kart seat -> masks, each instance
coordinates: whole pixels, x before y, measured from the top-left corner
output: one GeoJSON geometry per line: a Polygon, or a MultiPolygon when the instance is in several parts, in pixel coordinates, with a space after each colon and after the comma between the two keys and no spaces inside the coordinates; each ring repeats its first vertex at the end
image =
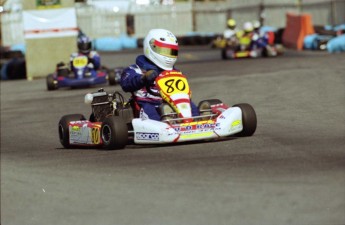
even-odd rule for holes
{"type": "Polygon", "coordinates": [[[60,76],[66,77],[68,76],[70,72],[69,69],[65,63],[61,62],[57,64],[56,67],[57,75],[60,76]]]}

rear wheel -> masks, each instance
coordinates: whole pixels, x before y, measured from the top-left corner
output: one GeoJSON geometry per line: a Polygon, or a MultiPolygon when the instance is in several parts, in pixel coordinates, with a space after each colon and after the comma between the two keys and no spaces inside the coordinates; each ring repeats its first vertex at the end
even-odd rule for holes
{"type": "Polygon", "coordinates": [[[101,129],[101,136],[104,148],[110,150],[122,149],[126,146],[128,139],[128,129],[126,124],[122,119],[122,118],[114,116],[113,116],[106,118],[102,124],[101,129]]]}
{"type": "Polygon", "coordinates": [[[57,82],[54,78],[53,74],[49,74],[46,79],[47,86],[47,90],[51,91],[52,90],[56,90],[58,87],[57,82]]]}
{"type": "Polygon", "coordinates": [[[241,109],[242,113],[242,120],[243,130],[239,133],[236,134],[236,136],[244,137],[245,136],[251,136],[255,133],[257,125],[257,119],[255,111],[253,107],[249,104],[245,103],[240,103],[242,104],[237,104],[232,107],[238,107],[241,109]]]}
{"type": "Polygon", "coordinates": [[[66,115],[61,118],[58,124],[58,128],[59,134],[60,143],[66,148],[71,148],[71,146],[69,140],[69,123],[72,121],[77,121],[86,120],[84,116],[81,114],[69,114],[71,115],[66,115]]]}

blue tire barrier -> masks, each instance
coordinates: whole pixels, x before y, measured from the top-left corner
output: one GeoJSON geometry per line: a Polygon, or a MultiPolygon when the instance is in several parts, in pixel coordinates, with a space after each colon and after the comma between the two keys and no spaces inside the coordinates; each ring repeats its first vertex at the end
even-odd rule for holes
{"type": "Polygon", "coordinates": [[[11,46],[10,49],[12,51],[21,51],[24,56],[26,52],[26,45],[24,44],[15,44],[11,46]]]}
{"type": "Polygon", "coordinates": [[[315,50],[326,50],[327,46],[327,44],[330,40],[334,38],[334,36],[329,35],[311,34],[313,35],[309,35],[304,38],[304,49],[315,50]]]}
{"type": "Polygon", "coordinates": [[[128,37],[130,36],[123,35],[118,38],[108,37],[98,38],[93,40],[93,48],[97,51],[119,51],[125,49],[133,49],[138,47],[138,42],[137,38],[133,37],[128,37]]]}
{"type": "Polygon", "coordinates": [[[105,37],[103,38],[98,38],[93,40],[93,48],[97,51],[118,51],[122,50],[122,44],[120,40],[120,39],[109,37],[105,37]]]}
{"type": "Polygon", "coordinates": [[[274,33],[278,31],[278,28],[269,26],[263,26],[260,28],[260,32],[263,33],[270,32],[274,32],[274,33]]]}
{"type": "Polygon", "coordinates": [[[318,35],[319,34],[313,34],[311,35],[307,35],[304,39],[304,49],[312,49],[314,48],[313,44],[316,39],[318,35]]]}
{"type": "Polygon", "coordinates": [[[120,37],[120,41],[122,45],[122,48],[125,49],[134,49],[138,47],[137,40],[138,39],[134,37],[130,37],[126,35],[124,35],[120,37]]]}
{"type": "Polygon", "coordinates": [[[343,52],[345,51],[345,34],[344,34],[330,40],[327,44],[327,48],[328,52],[332,53],[343,52]]]}

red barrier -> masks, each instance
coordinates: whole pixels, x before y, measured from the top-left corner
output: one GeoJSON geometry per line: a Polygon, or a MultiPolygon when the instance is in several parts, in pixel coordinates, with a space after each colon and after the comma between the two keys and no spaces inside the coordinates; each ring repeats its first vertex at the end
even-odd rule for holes
{"type": "Polygon", "coordinates": [[[303,48],[304,37],[308,35],[316,33],[315,32],[312,23],[312,18],[310,14],[304,14],[298,15],[290,13],[286,13],[287,24],[283,34],[282,41],[285,46],[289,48],[297,49],[298,50],[302,50],[303,48]]]}

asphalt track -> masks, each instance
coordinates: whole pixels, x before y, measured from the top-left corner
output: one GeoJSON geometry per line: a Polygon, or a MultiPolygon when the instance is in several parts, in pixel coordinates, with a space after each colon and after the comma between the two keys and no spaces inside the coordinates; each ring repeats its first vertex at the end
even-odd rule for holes
{"type": "MultiPolygon", "coordinates": [[[[257,130],[253,137],[227,139],[218,141],[161,146],[147,146],[129,145],[122,151],[108,151],[93,149],[63,149],[58,140],[57,123],[62,115],[73,113],[82,113],[88,116],[91,109],[83,103],[84,94],[97,90],[98,87],[83,89],[62,89],[51,92],[46,91],[45,80],[1,82],[1,225],[172,225],[243,225],[345,225],[345,54],[329,54],[325,52],[303,52],[287,51],[285,55],[275,58],[222,61],[218,50],[194,47],[181,49],[178,68],[188,75],[195,102],[209,98],[218,98],[231,105],[243,102],[249,103],[255,108],[258,119],[257,130]]],[[[132,63],[138,51],[127,51],[120,53],[103,53],[103,62],[108,66],[124,66],[132,63]]],[[[121,90],[119,86],[112,87],[104,86],[106,91],[121,90]]]]}

